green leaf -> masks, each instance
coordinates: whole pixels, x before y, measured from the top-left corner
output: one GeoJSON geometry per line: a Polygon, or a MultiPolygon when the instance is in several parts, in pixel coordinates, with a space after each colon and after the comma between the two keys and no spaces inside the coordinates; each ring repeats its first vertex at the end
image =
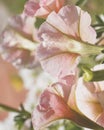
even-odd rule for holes
{"type": "Polygon", "coordinates": [[[83,5],[88,1],[86,0],[78,0],[76,3],[77,6],[83,5]]]}
{"type": "Polygon", "coordinates": [[[36,18],[35,27],[38,28],[39,28],[42,23],[45,22],[45,19],[41,18],[36,18]]]}

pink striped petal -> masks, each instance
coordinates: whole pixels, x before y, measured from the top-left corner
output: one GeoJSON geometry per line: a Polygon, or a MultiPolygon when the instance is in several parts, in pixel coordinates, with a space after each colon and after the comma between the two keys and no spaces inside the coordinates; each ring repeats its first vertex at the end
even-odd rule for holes
{"type": "Polygon", "coordinates": [[[24,9],[24,13],[28,15],[29,16],[34,16],[38,17],[45,18],[53,11],[54,11],[58,12],[60,8],[64,5],[65,0],[41,0],[38,2],[35,0],[28,0],[30,1],[26,2],[24,9]]]}
{"type": "Polygon", "coordinates": [[[102,113],[98,118],[96,122],[102,126],[104,127],[104,110],[102,113]]]}
{"type": "Polygon", "coordinates": [[[65,6],[62,8],[60,10],[57,14],[54,12],[51,13],[47,18],[47,22],[57,29],[63,33],[68,35],[71,36],[75,37],[76,39],[78,36],[78,22],[79,18],[78,14],[77,9],[76,7],[72,5],[73,6],[65,6]],[[53,20],[56,19],[58,20],[53,20]],[[60,23],[62,24],[59,24],[60,23]]]}
{"type": "MultiPolygon", "coordinates": [[[[53,121],[60,119],[68,119],[73,121],[82,126],[92,128],[100,128],[100,126],[99,126],[89,119],[85,117],[80,113],[78,113],[72,110],[68,104],[65,93],[69,93],[67,95],[69,98],[70,94],[70,90],[73,85],[73,80],[71,83],[71,79],[74,77],[72,76],[66,77],[70,79],[70,83],[69,86],[65,86],[65,84],[61,83],[56,83],[51,86],[45,90],[42,94],[40,98],[39,104],[34,110],[32,116],[32,120],[33,126],[35,130],[38,130],[48,125],[53,121]]],[[[64,78],[63,80],[65,80],[64,78]]]]}
{"type": "Polygon", "coordinates": [[[39,8],[40,8],[39,3],[34,0],[30,0],[28,1],[27,1],[24,7],[24,13],[29,16],[34,16],[34,15],[39,8]]]}
{"type": "Polygon", "coordinates": [[[84,11],[80,9],[79,15],[80,15],[79,29],[80,33],[79,31],[80,35],[80,36],[82,40],[83,41],[94,44],[96,41],[96,36],[97,36],[95,31],[91,26],[91,19],[90,15],[86,12],[84,12],[84,11]]]}

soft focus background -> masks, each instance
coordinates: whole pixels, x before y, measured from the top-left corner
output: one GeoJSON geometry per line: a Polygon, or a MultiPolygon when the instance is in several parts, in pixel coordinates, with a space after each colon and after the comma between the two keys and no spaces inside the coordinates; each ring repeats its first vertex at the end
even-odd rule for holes
{"type": "MultiPolygon", "coordinates": [[[[32,70],[24,69],[19,72],[20,75],[23,81],[23,86],[25,86],[27,90],[30,90],[29,94],[27,95],[26,102],[24,104],[27,110],[28,109],[30,112],[33,106],[30,104],[34,103],[34,104],[36,103],[38,99],[37,98],[41,90],[45,88],[48,84],[52,82],[52,81],[56,79],[54,79],[45,73],[44,73],[37,68],[33,72],[32,70]]],[[[9,17],[14,15],[16,14],[20,14],[22,11],[24,7],[24,2],[25,4],[26,0],[0,0],[0,34],[5,27],[7,23],[9,17]]],[[[104,0],[83,0],[85,1],[84,3],[80,5],[83,9],[87,10],[91,15],[93,19],[93,23],[95,20],[95,15],[101,14],[103,13],[104,15],[104,0]],[[85,4],[84,6],[82,5],[85,4]]],[[[0,123],[0,130],[16,130],[15,125],[13,123],[13,116],[15,115],[14,113],[10,113],[8,118],[0,123]]],[[[71,3],[75,3],[79,1],[77,0],[67,0],[67,2],[71,3]]],[[[54,130],[58,128],[53,127],[52,129],[50,126],[50,130],[54,130]]],[[[70,130],[75,130],[75,129],[72,125],[72,129],[71,127],[70,130]]],[[[5,82],[5,80],[3,77],[1,80],[5,82]]],[[[60,130],[63,130],[63,126],[62,127],[61,125],[60,130]]],[[[5,67],[3,64],[2,69],[5,69],[5,67]]],[[[64,130],[68,130],[69,127],[64,130]]],[[[27,130],[27,128],[24,128],[24,130],[27,130]]],[[[78,130],[78,128],[76,129],[78,130]]]]}

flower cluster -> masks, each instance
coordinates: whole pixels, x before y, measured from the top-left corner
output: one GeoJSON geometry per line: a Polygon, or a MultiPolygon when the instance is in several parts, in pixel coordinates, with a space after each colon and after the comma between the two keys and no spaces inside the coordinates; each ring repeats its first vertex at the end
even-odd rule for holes
{"type": "Polygon", "coordinates": [[[38,130],[46,126],[51,122],[55,120],[62,119],[67,119],[72,121],[83,127],[94,129],[104,129],[104,81],[104,64],[102,64],[104,48],[104,40],[98,42],[96,30],[91,26],[91,17],[88,12],[85,11],[76,5],[70,4],[64,0],[28,0],[25,5],[23,13],[21,15],[10,18],[8,25],[3,32],[1,36],[2,40],[0,45],[2,57],[15,65],[18,69],[22,67],[34,68],[37,66],[42,66],[43,70],[53,76],[57,81],[48,86],[42,93],[40,97],[39,103],[34,109],[32,113],[32,123],[35,130],[38,130]],[[38,21],[38,27],[36,26],[38,21]]]}

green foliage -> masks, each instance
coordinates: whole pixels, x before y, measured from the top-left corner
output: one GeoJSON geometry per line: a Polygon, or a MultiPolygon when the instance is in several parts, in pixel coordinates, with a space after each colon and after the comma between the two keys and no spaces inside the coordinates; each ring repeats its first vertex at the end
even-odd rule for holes
{"type": "Polygon", "coordinates": [[[39,28],[41,24],[46,20],[41,18],[36,18],[35,27],[38,28],[39,28]]]}
{"type": "MultiPolygon", "coordinates": [[[[19,129],[17,130],[21,130],[22,126],[23,127],[26,120],[31,118],[31,114],[27,111],[25,109],[22,104],[20,110],[20,111],[14,118],[15,123],[17,128],[19,129]]],[[[32,130],[32,129],[31,128],[31,130],[32,130]]]]}
{"type": "Polygon", "coordinates": [[[11,13],[16,14],[21,13],[23,11],[24,5],[27,0],[1,0],[6,6],[8,8],[11,13]]]}
{"type": "MultiPolygon", "coordinates": [[[[96,16],[96,24],[92,25],[95,29],[97,33],[97,37],[101,37],[104,32],[104,20],[102,19],[101,15],[96,15],[95,18],[96,16]]],[[[104,17],[104,15],[102,15],[102,16],[104,17]]]]}
{"type": "Polygon", "coordinates": [[[77,6],[79,6],[83,5],[88,1],[86,0],[78,0],[76,3],[77,6]]]}
{"type": "Polygon", "coordinates": [[[65,130],[83,130],[83,128],[79,127],[79,126],[72,122],[70,122],[66,120],[64,122],[65,130]]]}
{"type": "Polygon", "coordinates": [[[72,122],[68,120],[61,120],[61,122],[59,121],[57,121],[50,126],[49,125],[48,130],[59,130],[60,127],[63,127],[64,130],[82,130],[84,129],[78,126],[72,122]]]}

